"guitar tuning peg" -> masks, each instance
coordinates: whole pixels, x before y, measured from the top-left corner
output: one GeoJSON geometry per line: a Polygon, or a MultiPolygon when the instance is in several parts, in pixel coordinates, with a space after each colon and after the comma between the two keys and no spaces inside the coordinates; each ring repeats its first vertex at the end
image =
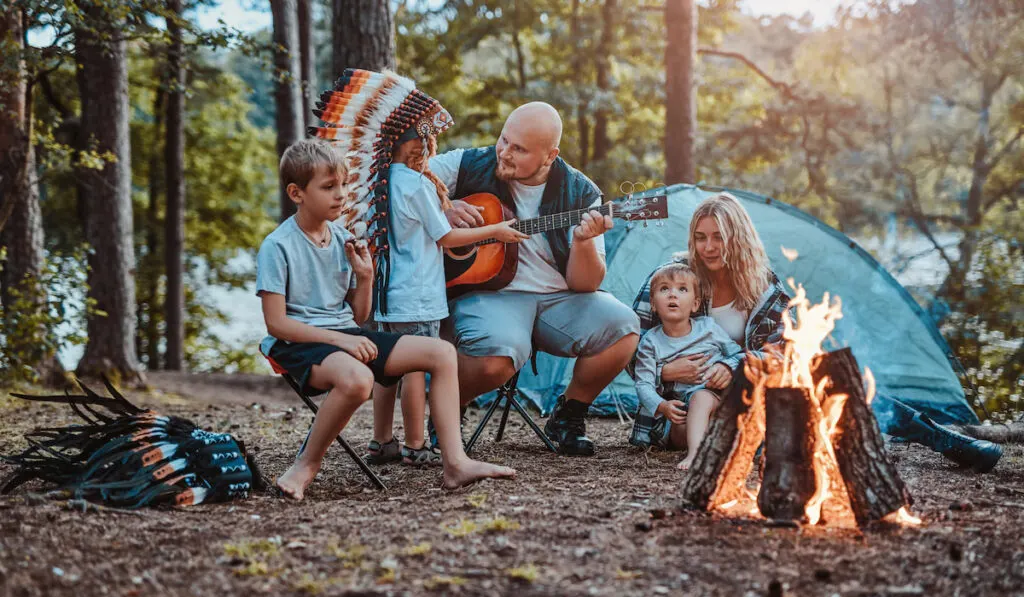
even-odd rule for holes
{"type": "Polygon", "coordinates": [[[646,228],[648,227],[648,222],[649,221],[645,220],[643,222],[643,227],[646,228]]]}

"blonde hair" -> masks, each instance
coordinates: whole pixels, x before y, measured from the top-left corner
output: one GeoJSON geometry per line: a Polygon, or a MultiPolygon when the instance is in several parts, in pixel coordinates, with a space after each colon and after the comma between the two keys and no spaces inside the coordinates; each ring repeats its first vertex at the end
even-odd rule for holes
{"type": "Polygon", "coordinates": [[[695,296],[698,301],[703,301],[703,295],[699,278],[693,269],[685,263],[671,263],[657,269],[651,278],[650,287],[652,294],[657,284],[662,280],[680,278],[688,279],[693,283],[695,296]]]}
{"type": "Polygon", "coordinates": [[[688,243],[691,266],[697,274],[701,285],[701,294],[709,300],[709,309],[712,292],[709,271],[703,263],[696,249],[695,236],[698,223],[703,219],[709,217],[714,219],[724,240],[723,263],[737,294],[735,305],[737,309],[748,311],[753,309],[761,295],[768,288],[770,272],[769,262],[762,242],[747,212],[734,196],[725,191],[705,200],[697,207],[690,224],[688,243]]]}
{"type": "Polygon", "coordinates": [[[427,153],[416,152],[405,161],[406,165],[427,177],[435,186],[442,209],[446,210],[453,207],[448,197],[449,191],[445,184],[429,169],[429,164],[428,159],[436,155],[437,147],[437,140],[435,135],[429,135],[426,141],[427,145],[427,153]]]}
{"type": "Polygon", "coordinates": [[[279,165],[279,174],[282,186],[286,189],[289,184],[295,184],[303,191],[315,175],[319,168],[326,168],[330,171],[337,173],[341,181],[347,179],[348,173],[342,153],[328,142],[316,138],[297,141],[287,148],[282,155],[279,165]]]}

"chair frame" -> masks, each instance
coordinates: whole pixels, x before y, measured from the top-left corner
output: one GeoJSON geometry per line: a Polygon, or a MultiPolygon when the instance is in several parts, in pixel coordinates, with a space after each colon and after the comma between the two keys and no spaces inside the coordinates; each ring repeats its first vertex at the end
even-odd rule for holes
{"type": "Polygon", "coordinates": [[[520,391],[517,386],[520,371],[518,371],[497,390],[497,395],[488,408],[483,418],[477,426],[470,439],[465,445],[466,454],[470,453],[476,443],[501,402],[506,401],[495,437],[495,442],[501,442],[510,411],[513,407],[551,452],[558,453],[554,444],[537,424],[518,398],[520,391]]]}
{"type": "MultiPolygon", "coordinates": [[[[336,438],[337,443],[347,452],[374,486],[378,490],[387,491],[387,487],[379,477],[363,459],[339,433],[336,438]]],[[[318,413],[318,407],[311,397],[304,392],[295,378],[291,375],[272,358],[268,355],[263,355],[270,364],[275,373],[281,375],[314,415],[318,413]]],[[[300,455],[305,448],[308,434],[299,451],[300,455]]]]}

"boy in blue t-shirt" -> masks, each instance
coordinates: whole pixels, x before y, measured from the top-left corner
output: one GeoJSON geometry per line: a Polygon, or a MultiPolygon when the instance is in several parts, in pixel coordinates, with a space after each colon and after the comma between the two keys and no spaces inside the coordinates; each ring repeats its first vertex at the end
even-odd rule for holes
{"type": "Polygon", "coordinates": [[[280,176],[290,199],[297,204],[297,213],[285,221],[262,242],[257,259],[257,293],[260,297],[269,335],[261,344],[261,350],[296,378],[306,392],[327,391],[305,445],[293,465],[275,482],[282,492],[299,501],[317,473],[327,449],[360,405],[370,398],[374,382],[390,387],[407,372],[422,371],[431,374],[430,408],[437,427],[443,462],[444,487],[455,488],[485,477],[514,477],[515,470],[472,460],[464,452],[461,435],[455,347],[439,339],[369,331],[357,327],[369,317],[372,305],[373,263],[365,241],[356,241],[336,220],[340,215],[347,174],[341,154],[324,141],[302,140],[287,148],[280,161],[280,176]]]}

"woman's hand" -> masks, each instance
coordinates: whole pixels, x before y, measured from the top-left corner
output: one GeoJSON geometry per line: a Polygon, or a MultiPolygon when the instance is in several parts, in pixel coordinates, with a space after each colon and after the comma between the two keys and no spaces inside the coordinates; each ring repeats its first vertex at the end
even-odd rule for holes
{"type": "Polygon", "coordinates": [[[707,388],[718,390],[723,390],[727,388],[731,382],[733,375],[729,367],[721,363],[717,363],[704,373],[705,384],[707,388]]]}
{"type": "Polygon", "coordinates": [[[687,413],[685,405],[681,401],[675,400],[665,400],[659,404],[655,413],[666,417],[673,425],[685,425],[686,421],[687,413]]]}
{"type": "Polygon", "coordinates": [[[693,355],[685,356],[676,359],[664,365],[661,372],[662,381],[673,382],[678,382],[686,384],[696,384],[704,382],[703,376],[706,370],[705,365],[711,354],[703,353],[693,355]]]}

